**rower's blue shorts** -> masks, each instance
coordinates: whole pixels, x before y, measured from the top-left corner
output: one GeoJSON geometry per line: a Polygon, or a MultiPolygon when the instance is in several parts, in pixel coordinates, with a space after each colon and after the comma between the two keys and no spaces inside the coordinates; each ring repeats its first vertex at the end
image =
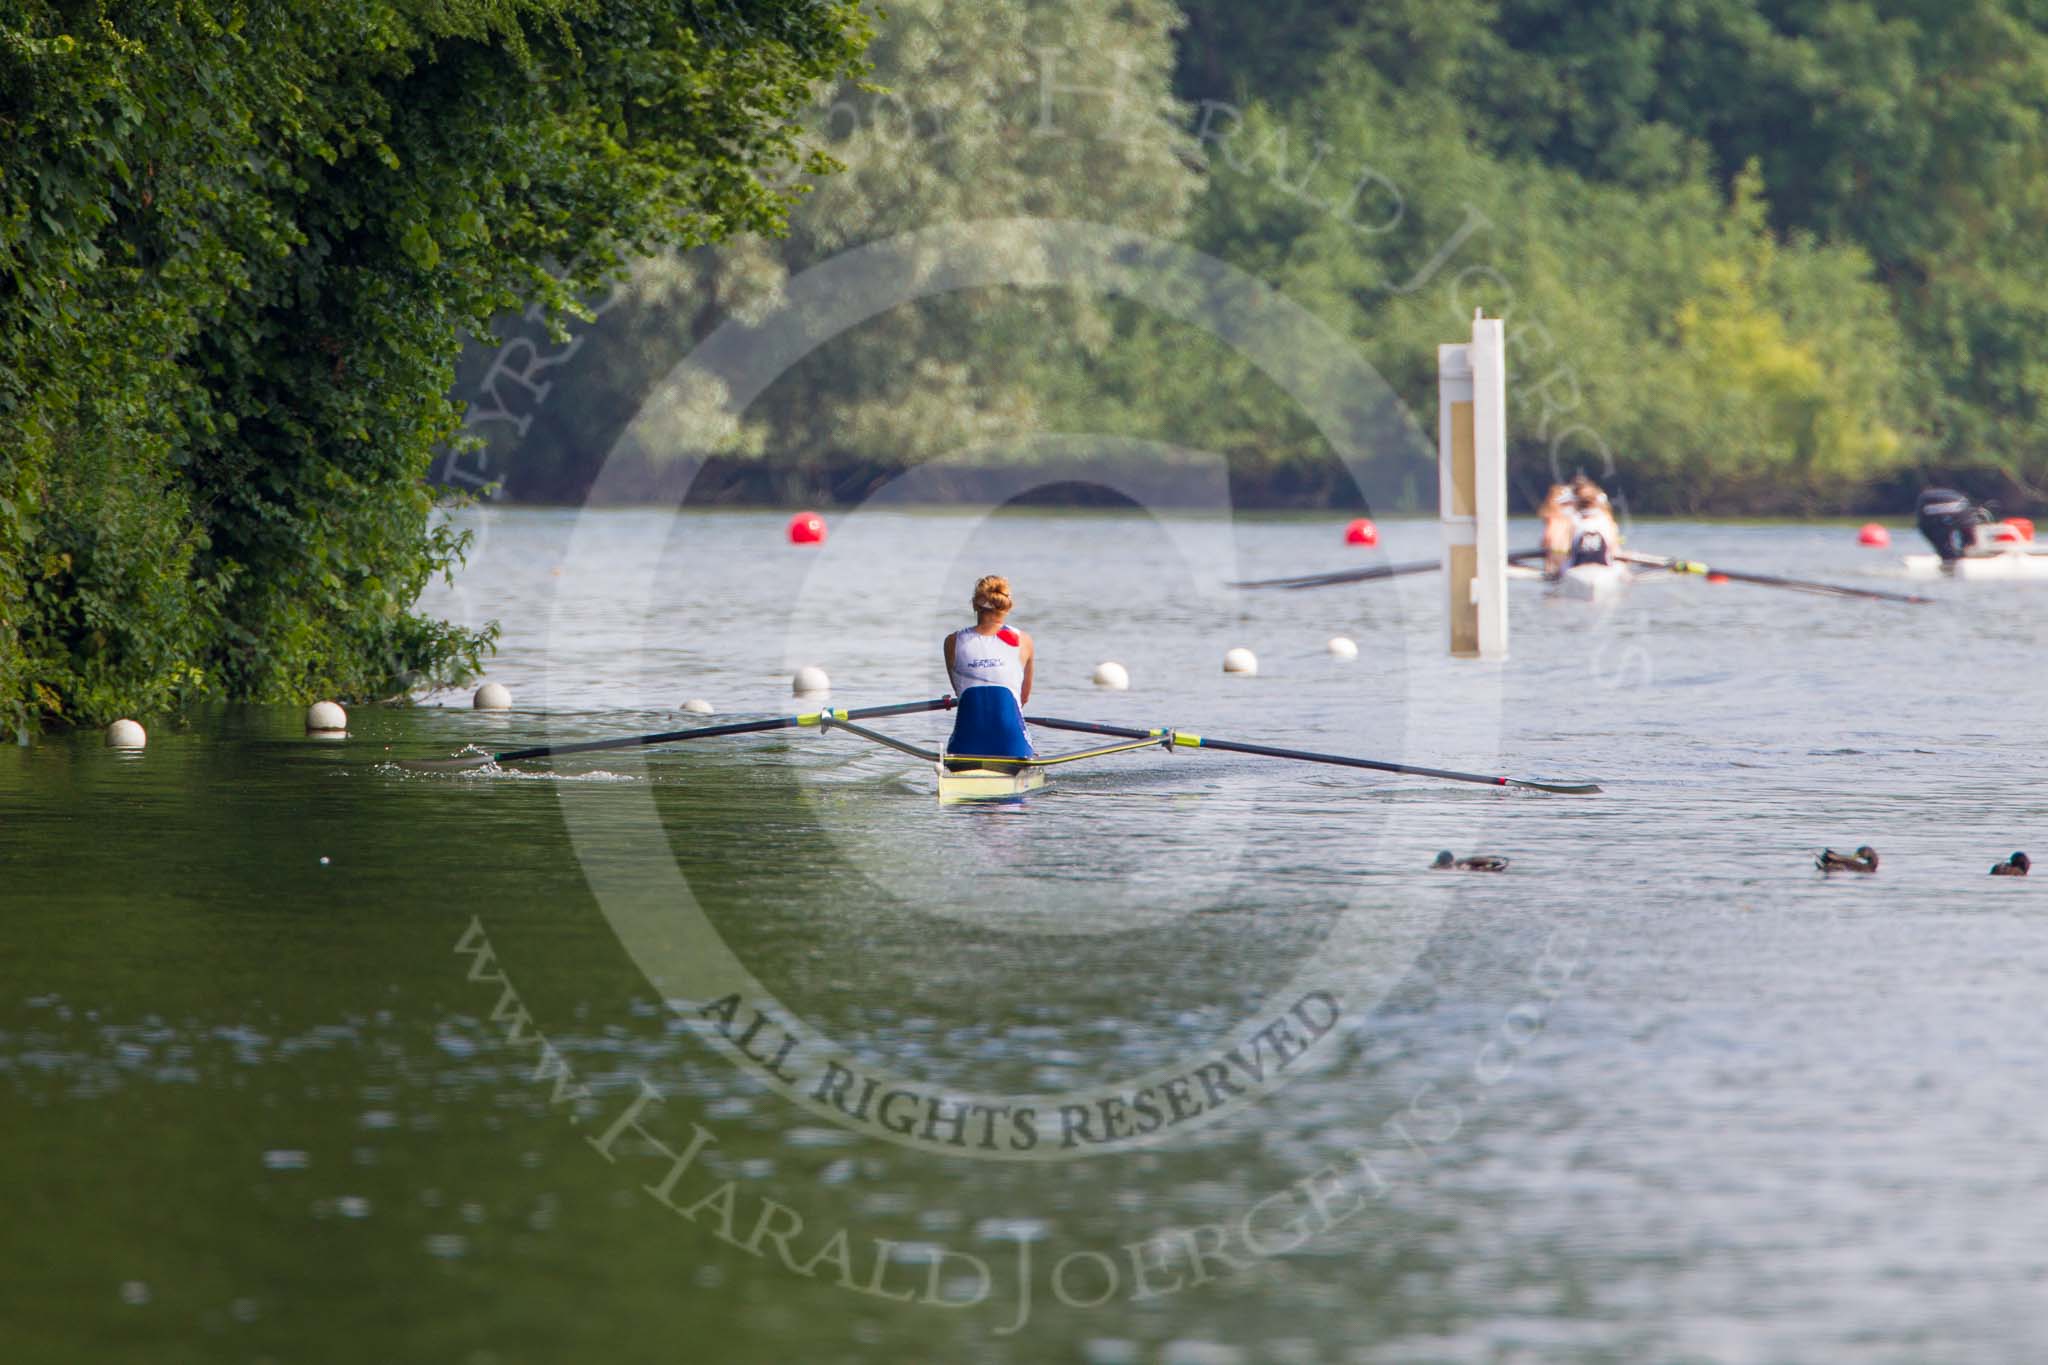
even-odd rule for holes
{"type": "Polygon", "coordinates": [[[1015,695],[1004,685],[982,685],[966,688],[957,699],[954,725],[945,750],[949,756],[974,756],[1019,758],[1034,757],[1035,753],[1026,735],[1024,723],[1015,695]]]}

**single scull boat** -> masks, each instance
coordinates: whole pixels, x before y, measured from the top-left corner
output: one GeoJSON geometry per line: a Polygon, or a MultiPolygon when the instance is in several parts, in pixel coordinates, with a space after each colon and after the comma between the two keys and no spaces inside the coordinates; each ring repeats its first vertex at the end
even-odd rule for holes
{"type": "Polygon", "coordinates": [[[861,720],[951,709],[956,700],[949,696],[926,701],[850,710],[834,709],[646,735],[576,742],[451,759],[401,761],[397,767],[416,772],[472,771],[498,765],[604,751],[660,746],[700,739],[795,728],[835,729],[932,764],[937,780],[937,794],[942,804],[1014,802],[1045,786],[1048,768],[1153,748],[1176,751],[1200,749],[1362,769],[1482,785],[1569,794],[1600,793],[1598,784],[1483,775],[1363,758],[1218,739],[1163,727],[1143,729],[1034,716],[1028,723],[1047,729],[1096,734],[1117,742],[1060,754],[1020,758],[952,754],[920,746],[862,725],[861,720]]]}

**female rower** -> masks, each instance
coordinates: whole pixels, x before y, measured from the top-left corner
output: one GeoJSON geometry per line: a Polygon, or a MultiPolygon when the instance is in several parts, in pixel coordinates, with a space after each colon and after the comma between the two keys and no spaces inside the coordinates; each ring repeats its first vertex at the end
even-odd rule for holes
{"type": "Polygon", "coordinates": [[[1013,604],[1007,578],[990,575],[977,580],[971,602],[977,622],[946,637],[942,647],[948,678],[957,698],[955,722],[945,751],[950,755],[1020,758],[1035,756],[1025,731],[1021,708],[1030,697],[1036,652],[1030,634],[1004,624],[1013,604]]]}

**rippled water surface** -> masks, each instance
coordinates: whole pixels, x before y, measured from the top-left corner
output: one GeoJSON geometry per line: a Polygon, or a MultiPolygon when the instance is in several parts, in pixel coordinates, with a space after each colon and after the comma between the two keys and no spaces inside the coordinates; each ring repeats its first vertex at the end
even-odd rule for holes
{"type": "MultiPolygon", "coordinates": [[[[415,708],[356,708],[346,741],[307,739],[295,711],[237,708],[159,724],[139,755],[78,735],[0,751],[7,928],[0,977],[0,1148],[10,1180],[0,1327],[13,1360],[682,1360],[1295,1361],[2035,1359],[2047,1337],[2046,887],[1984,874],[2015,847],[2048,854],[2042,713],[2048,585],[1932,583],[1923,608],[1652,577],[1607,608],[1559,602],[1517,582],[1507,665],[1446,661],[1434,575],[1310,592],[1236,593],[1227,580],[1371,563],[1325,520],[1166,519],[1114,514],[845,513],[822,550],[786,546],[779,515],[487,511],[471,566],[428,605],[462,621],[501,620],[510,714],[477,714],[452,695],[415,708]],[[394,761],[683,728],[692,697],[729,718],[787,713],[795,667],[826,667],[846,708],[943,695],[937,644],[980,571],[1007,572],[1041,654],[1034,712],[1492,773],[1598,779],[1603,795],[1571,798],[1209,753],[1145,751],[1067,768],[1024,806],[942,810],[926,764],[849,736],[802,731],[423,776],[394,761]],[[1883,855],[1876,877],[1821,879],[1812,851],[1870,843],[1883,855]],[[1498,877],[1426,871],[1438,848],[1509,856],[1498,877]],[[1257,677],[1222,675],[1229,646],[1257,651],[1257,677]],[[1128,693],[1090,685],[1104,659],[1128,666],[1128,693]]],[[[1894,591],[1912,587],[1845,528],[1652,523],[1634,529],[1637,549],[1894,591]]],[[[1392,523],[1385,559],[1433,555],[1434,524],[1392,523]]],[[[873,722],[915,745],[943,739],[942,715],[873,722]]],[[[1091,742],[1041,731],[1042,752],[1091,742]]]]}

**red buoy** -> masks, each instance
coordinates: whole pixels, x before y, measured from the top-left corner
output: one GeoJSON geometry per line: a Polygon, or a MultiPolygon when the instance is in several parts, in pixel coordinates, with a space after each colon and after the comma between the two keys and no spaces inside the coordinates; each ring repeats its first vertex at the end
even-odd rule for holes
{"type": "Polygon", "coordinates": [[[1369,518],[1356,518],[1349,522],[1345,531],[1345,540],[1348,545],[1374,546],[1378,545],[1379,535],[1376,525],[1369,518]]]}
{"type": "Polygon", "coordinates": [[[1881,524],[1873,522],[1865,524],[1859,531],[1859,544],[1869,547],[1888,547],[1891,539],[1888,529],[1881,524]]]}
{"type": "Polygon", "coordinates": [[[1706,582],[1710,584],[1724,584],[1730,581],[1727,575],[1723,573],[1716,572],[1706,575],[1706,582]]]}
{"type": "Polygon", "coordinates": [[[787,530],[789,541],[794,544],[819,544],[825,541],[827,534],[826,525],[822,517],[812,511],[801,511],[791,517],[787,530]]]}

